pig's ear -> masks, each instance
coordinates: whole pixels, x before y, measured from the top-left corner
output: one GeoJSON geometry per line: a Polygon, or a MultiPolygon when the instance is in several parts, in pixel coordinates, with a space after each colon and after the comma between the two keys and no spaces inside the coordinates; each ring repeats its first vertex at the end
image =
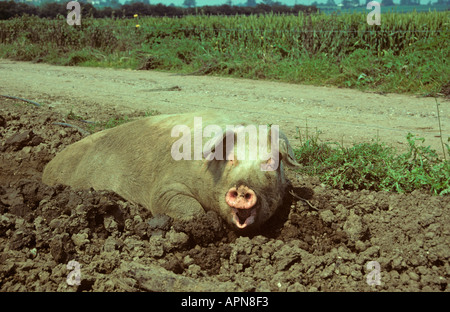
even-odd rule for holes
{"type": "MultiPolygon", "coordinates": [[[[279,131],[278,136],[279,134],[279,151],[281,158],[281,159],[285,165],[287,165],[291,167],[301,167],[301,165],[296,161],[294,153],[288,140],[286,136],[283,132],[279,131]]],[[[270,130],[269,134],[269,136],[271,132],[270,130]]]]}

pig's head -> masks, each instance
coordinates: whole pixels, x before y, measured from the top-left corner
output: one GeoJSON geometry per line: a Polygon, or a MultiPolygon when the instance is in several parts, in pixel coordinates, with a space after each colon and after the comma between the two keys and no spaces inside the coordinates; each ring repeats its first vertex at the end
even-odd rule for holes
{"type": "Polygon", "coordinates": [[[265,146],[267,154],[260,153],[260,144],[256,147],[251,145],[251,140],[245,140],[245,158],[239,151],[237,137],[242,128],[231,131],[225,131],[215,144],[210,153],[205,153],[208,169],[213,175],[216,189],[214,192],[215,196],[214,200],[218,203],[218,212],[224,220],[237,229],[246,229],[257,228],[273,215],[281,204],[288,184],[284,174],[284,165],[293,166],[299,166],[294,157],[293,152],[285,135],[273,127],[265,136],[258,135],[258,142],[262,141],[265,146]],[[253,148],[258,149],[257,157],[250,157],[248,151],[253,148]],[[217,160],[219,153],[223,156],[222,160],[217,160]],[[234,137],[234,141],[229,140],[234,137]],[[230,142],[235,142],[231,146],[230,142]],[[214,154],[214,159],[210,156],[214,154]]]}

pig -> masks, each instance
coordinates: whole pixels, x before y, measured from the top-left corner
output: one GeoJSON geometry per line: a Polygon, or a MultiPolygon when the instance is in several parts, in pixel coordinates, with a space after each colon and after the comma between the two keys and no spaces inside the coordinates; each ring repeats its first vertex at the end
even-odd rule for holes
{"type": "MultiPolygon", "coordinates": [[[[276,137],[268,130],[265,138],[258,136],[258,142],[267,142],[271,157],[267,159],[261,159],[260,155],[255,159],[236,157],[236,134],[250,123],[214,112],[160,115],[145,118],[95,133],[69,146],[59,153],[44,168],[42,179],[45,184],[52,186],[59,184],[68,185],[75,189],[111,190],[127,200],[140,204],[150,210],[152,214],[165,214],[176,220],[192,220],[199,217],[207,211],[212,210],[219,214],[234,230],[258,228],[274,215],[281,204],[289,184],[284,172],[284,165],[294,167],[299,166],[286,136],[280,130],[276,137]],[[180,133],[172,131],[181,125],[191,129],[195,129],[194,120],[198,116],[202,117],[202,130],[210,124],[224,130],[209,140],[210,150],[205,150],[201,159],[190,158],[196,151],[186,152],[184,149],[194,144],[183,145],[183,152],[187,159],[179,159],[173,155],[182,149],[180,143],[198,142],[194,130],[180,139],[180,133]],[[233,130],[226,130],[228,125],[241,125],[233,130]]],[[[249,150],[249,140],[245,140],[244,148],[249,150]]]]}

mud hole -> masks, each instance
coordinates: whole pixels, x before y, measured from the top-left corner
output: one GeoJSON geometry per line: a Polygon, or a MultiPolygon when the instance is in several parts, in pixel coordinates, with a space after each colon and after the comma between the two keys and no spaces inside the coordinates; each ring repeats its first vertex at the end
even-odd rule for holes
{"type": "Polygon", "coordinates": [[[44,165],[59,151],[82,137],[78,130],[51,124],[63,121],[64,116],[47,107],[36,107],[13,100],[1,99],[0,120],[0,182],[0,291],[449,291],[450,221],[450,197],[435,197],[418,190],[408,195],[382,192],[355,192],[331,190],[312,177],[299,176],[293,172],[288,172],[296,193],[310,202],[288,198],[277,219],[271,220],[260,233],[246,233],[240,236],[229,230],[215,213],[210,212],[196,222],[178,223],[163,215],[153,216],[142,207],[128,202],[112,192],[90,190],[76,191],[64,186],[49,187],[40,182],[44,165]],[[72,286],[66,282],[71,270],[66,267],[72,259],[80,264],[81,284],[72,286]],[[367,276],[379,277],[380,285],[368,285],[367,276]],[[371,261],[377,261],[380,266],[379,275],[374,267],[366,266],[371,261]]]}

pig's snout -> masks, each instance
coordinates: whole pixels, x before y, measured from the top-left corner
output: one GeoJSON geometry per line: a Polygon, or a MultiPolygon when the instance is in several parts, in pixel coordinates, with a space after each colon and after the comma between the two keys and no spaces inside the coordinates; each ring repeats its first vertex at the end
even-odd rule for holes
{"type": "Polygon", "coordinates": [[[253,190],[243,185],[238,188],[233,187],[227,192],[226,197],[226,201],[229,206],[233,208],[240,209],[249,209],[253,207],[256,203],[257,198],[253,190]]]}
{"type": "Polygon", "coordinates": [[[256,210],[255,205],[257,201],[257,197],[254,191],[246,186],[242,185],[237,188],[233,187],[228,191],[225,198],[226,202],[232,209],[232,215],[233,223],[239,228],[244,228],[251,224],[255,222],[256,210]]]}

